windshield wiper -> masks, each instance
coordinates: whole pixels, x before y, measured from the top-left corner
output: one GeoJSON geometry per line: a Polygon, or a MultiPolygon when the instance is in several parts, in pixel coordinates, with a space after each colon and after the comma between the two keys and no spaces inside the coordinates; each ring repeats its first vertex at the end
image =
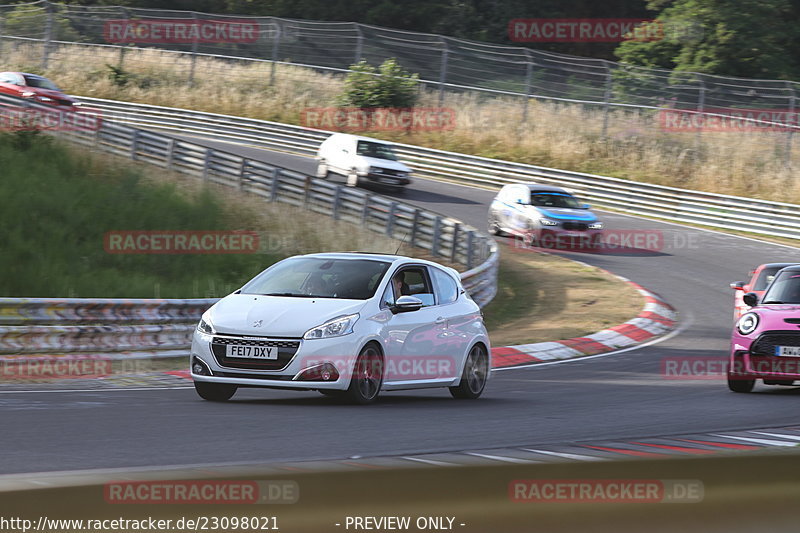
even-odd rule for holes
{"type": "Polygon", "coordinates": [[[786,303],[782,301],[772,300],[770,301],[764,301],[760,303],[762,304],[782,304],[786,303]]]}

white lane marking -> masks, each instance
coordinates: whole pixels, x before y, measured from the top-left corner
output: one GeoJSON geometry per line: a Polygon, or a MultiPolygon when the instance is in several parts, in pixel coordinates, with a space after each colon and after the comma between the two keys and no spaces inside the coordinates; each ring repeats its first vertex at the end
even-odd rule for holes
{"type": "Polygon", "coordinates": [[[750,442],[760,444],[767,446],[779,446],[794,447],[797,445],[795,443],[765,439],[761,439],[745,437],[733,436],[718,434],[714,434],[713,436],[732,439],[741,440],[746,442],[750,442]]]}
{"type": "Polygon", "coordinates": [[[525,451],[531,452],[539,454],[550,455],[580,461],[601,461],[605,459],[601,457],[590,456],[584,455],[550,451],[531,449],[522,449],[525,451]]]}
{"type": "Polygon", "coordinates": [[[170,386],[166,387],[142,387],[120,388],[94,389],[75,389],[33,390],[16,390],[4,391],[0,390],[0,394],[14,394],[47,393],[59,393],[82,392],[115,392],[138,391],[161,390],[182,390],[193,389],[193,386],[170,386]]]}
{"type": "Polygon", "coordinates": [[[528,464],[537,463],[537,461],[533,461],[515,458],[485,454],[474,452],[464,452],[465,455],[469,455],[484,458],[498,461],[519,464],[528,464]]]}
{"type": "Polygon", "coordinates": [[[794,435],[788,435],[771,433],[759,431],[751,431],[754,433],[772,437],[782,438],[784,439],[796,441],[800,441],[800,436],[794,435]]]}
{"type": "Polygon", "coordinates": [[[492,369],[492,373],[500,371],[526,369],[574,362],[611,356],[651,346],[672,338],[680,334],[693,324],[694,321],[692,312],[686,312],[686,318],[679,327],[668,334],[658,338],[639,345],[601,354],[591,355],[556,361],[537,363],[508,367],[496,368],[492,369]]]}
{"type": "Polygon", "coordinates": [[[438,466],[455,466],[455,463],[449,463],[441,461],[437,461],[428,459],[424,459],[416,457],[401,457],[402,459],[438,466]]]}

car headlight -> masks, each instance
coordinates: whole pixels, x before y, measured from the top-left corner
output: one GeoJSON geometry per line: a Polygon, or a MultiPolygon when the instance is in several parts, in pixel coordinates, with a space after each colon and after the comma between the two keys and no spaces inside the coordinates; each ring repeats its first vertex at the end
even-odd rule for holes
{"type": "Polygon", "coordinates": [[[598,221],[597,222],[591,223],[588,225],[588,229],[602,229],[603,227],[603,223],[598,221]]]}
{"type": "Polygon", "coordinates": [[[212,335],[216,333],[207,316],[204,315],[201,319],[197,326],[197,331],[204,334],[212,335]]]}
{"type": "Polygon", "coordinates": [[[748,335],[754,332],[758,326],[759,322],[759,314],[751,312],[743,315],[738,321],[736,327],[740,334],[744,335],[748,335]]]}
{"type": "Polygon", "coordinates": [[[309,330],[304,334],[303,338],[307,340],[314,339],[318,339],[336,337],[346,335],[353,332],[353,326],[359,317],[359,313],[335,318],[309,330]]]}
{"type": "Polygon", "coordinates": [[[558,222],[545,218],[541,218],[540,221],[541,224],[547,226],[557,226],[558,222]]]}

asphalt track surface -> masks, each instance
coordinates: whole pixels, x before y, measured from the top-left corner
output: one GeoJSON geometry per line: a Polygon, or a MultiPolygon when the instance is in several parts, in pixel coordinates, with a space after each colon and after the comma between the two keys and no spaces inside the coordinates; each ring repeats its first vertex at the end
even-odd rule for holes
{"type": "MultiPolygon", "coordinates": [[[[376,405],[365,407],[346,405],[315,393],[247,389],[239,391],[231,402],[220,404],[200,400],[191,388],[136,390],[48,392],[34,390],[0,394],[1,445],[0,474],[77,469],[317,460],[521,446],[553,445],[593,439],[620,439],[796,425],[800,389],[757,385],[754,394],[731,394],[722,380],[665,379],[661,372],[664,358],[725,357],[732,321],[732,293],[727,283],[745,278],[749,269],[762,262],[800,261],[800,251],[787,247],[676,225],[603,212],[607,230],[656,230],[662,232],[664,246],[657,254],[631,250],[615,254],[566,253],[562,254],[611,271],[660,294],[679,311],[679,332],[655,344],[608,356],[495,372],[483,397],[477,401],[455,401],[446,390],[385,393],[376,405]]],[[[458,218],[483,230],[493,191],[418,179],[406,193],[393,195],[404,201],[458,218]]],[[[230,144],[191,140],[311,174],[315,164],[308,159],[230,144]]]]}

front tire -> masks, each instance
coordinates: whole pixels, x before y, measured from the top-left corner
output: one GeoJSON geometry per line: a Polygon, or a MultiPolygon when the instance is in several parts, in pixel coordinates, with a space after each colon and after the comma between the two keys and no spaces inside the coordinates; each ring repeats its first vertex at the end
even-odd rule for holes
{"type": "Polygon", "coordinates": [[[752,391],[754,387],[755,383],[755,379],[745,379],[729,375],[728,374],[727,380],[728,386],[731,391],[739,393],[748,393],[752,391]]]}
{"type": "Polygon", "coordinates": [[[349,187],[357,187],[359,184],[359,177],[354,168],[347,176],[346,181],[346,185],[349,187]]]}
{"type": "Polygon", "coordinates": [[[316,177],[320,179],[328,179],[330,176],[330,172],[327,164],[323,160],[318,165],[316,173],[316,177]]]}
{"type": "Polygon", "coordinates": [[[382,386],[384,365],[382,354],[378,348],[373,342],[365,346],[361,351],[355,363],[351,380],[347,393],[348,398],[353,402],[362,405],[373,403],[377,398],[382,386]]]}
{"type": "Polygon", "coordinates": [[[201,382],[195,381],[194,384],[195,389],[198,395],[205,400],[218,402],[227,401],[234,395],[237,390],[237,386],[233,385],[215,383],[201,382]]]}
{"type": "Polygon", "coordinates": [[[481,396],[486,384],[488,378],[489,368],[488,356],[485,349],[482,345],[475,345],[470,351],[467,357],[462,374],[461,380],[459,385],[454,387],[449,387],[449,391],[454,398],[463,399],[475,399],[481,396]]]}

